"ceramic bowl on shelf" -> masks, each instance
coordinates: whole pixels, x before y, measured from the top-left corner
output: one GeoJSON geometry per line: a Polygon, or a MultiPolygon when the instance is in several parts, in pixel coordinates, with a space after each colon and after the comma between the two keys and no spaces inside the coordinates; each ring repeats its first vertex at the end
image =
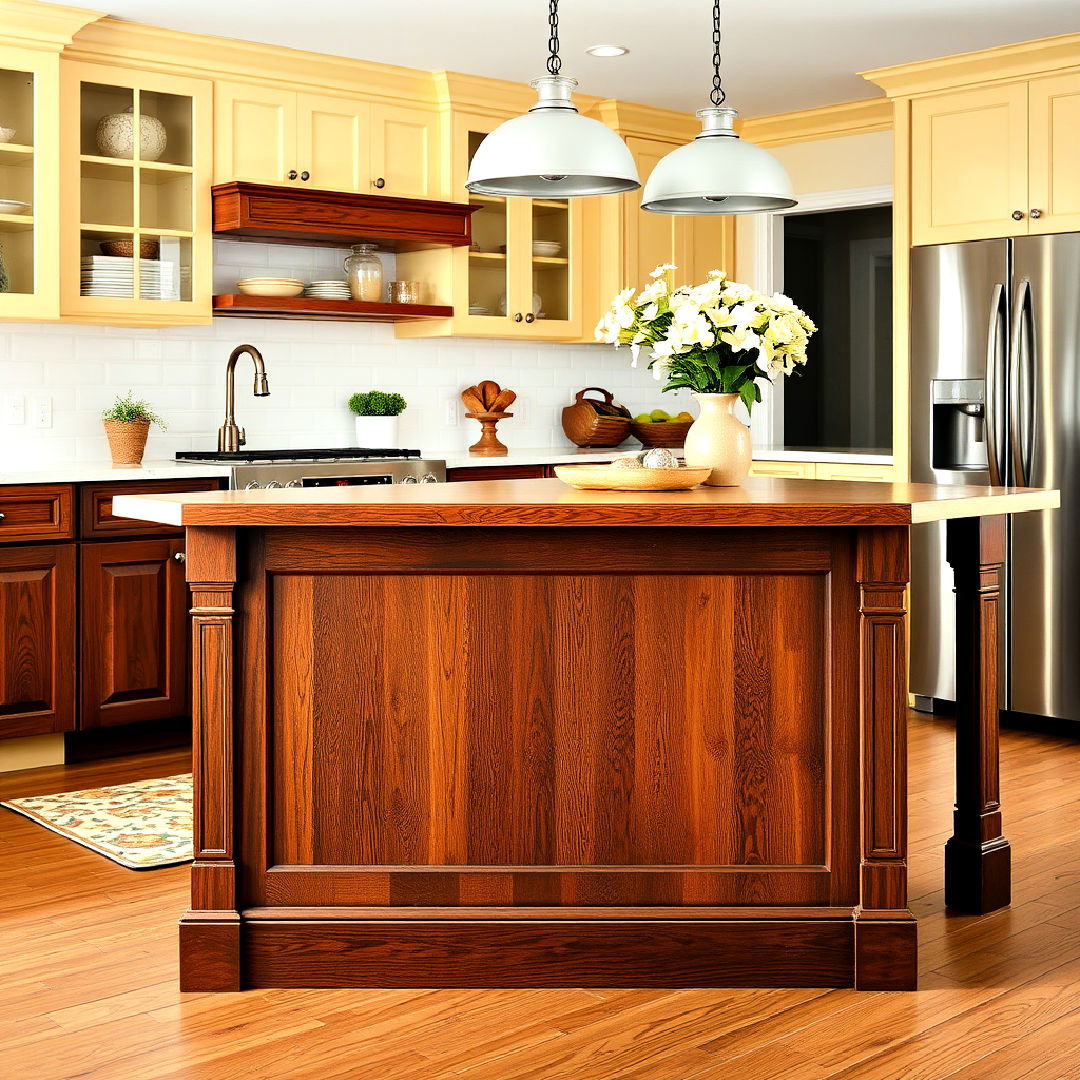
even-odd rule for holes
{"type": "Polygon", "coordinates": [[[8,127],[0,127],[0,143],[9,143],[13,141],[16,129],[8,127]]]}
{"type": "Polygon", "coordinates": [[[303,282],[296,279],[280,278],[248,278],[237,282],[237,289],[242,293],[248,295],[275,297],[293,297],[300,296],[304,291],[305,286],[303,282]]]}
{"type": "Polygon", "coordinates": [[[30,209],[31,204],[20,200],[4,199],[0,199],[0,214],[13,215],[17,215],[25,213],[30,209]]]}
{"type": "MultiPolygon", "coordinates": [[[[134,240],[129,240],[102,241],[99,246],[102,254],[106,256],[132,258],[134,254],[134,240]]],[[[141,259],[153,260],[158,259],[160,251],[160,245],[158,241],[141,241],[139,245],[139,255],[141,259]]]]}
{"type": "Polygon", "coordinates": [[[538,240],[533,242],[532,247],[533,255],[540,257],[557,257],[562,250],[562,245],[560,242],[538,240]]]}

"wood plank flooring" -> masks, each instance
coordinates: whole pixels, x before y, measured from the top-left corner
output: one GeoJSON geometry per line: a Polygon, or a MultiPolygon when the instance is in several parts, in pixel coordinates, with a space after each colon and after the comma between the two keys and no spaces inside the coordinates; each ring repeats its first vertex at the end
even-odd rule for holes
{"type": "MultiPolygon", "coordinates": [[[[0,814],[0,1074],[2,1080],[444,1080],[571,1080],[1080,1080],[1080,743],[1031,733],[1004,732],[1002,750],[1006,834],[1013,844],[1015,897],[1012,909],[982,918],[947,916],[942,909],[942,846],[950,825],[952,734],[948,723],[911,714],[911,834],[912,906],[920,918],[920,991],[911,994],[813,990],[255,991],[239,995],[180,994],[176,989],[176,919],[185,906],[187,867],[133,873],[3,810],[0,814]]],[[[176,773],[187,767],[184,754],[161,752],[128,759],[0,776],[0,798],[176,773]]]]}

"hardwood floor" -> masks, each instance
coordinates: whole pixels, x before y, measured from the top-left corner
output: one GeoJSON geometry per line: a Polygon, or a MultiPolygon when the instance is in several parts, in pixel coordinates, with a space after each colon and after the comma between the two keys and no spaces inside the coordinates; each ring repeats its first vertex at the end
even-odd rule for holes
{"type": "MultiPolygon", "coordinates": [[[[271,990],[232,995],[180,994],[176,988],[177,918],[186,906],[187,868],[130,872],[7,811],[0,811],[0,1073],[3,1080],[280,1080],[508,1080],[842,1080],[1078,1080],[1080,1071],[1080,742],[1021,732],[1002,733],[1004,829],[1013,846],[1015,884],[1013,908],[985,917],[947,916],[942,909],[942,847],[950,830],[952,733],[949,724],[912,714],[910,808],[912,907],[920,918],[920,991],[913,993],[795,990],[521,990],[449,991],[271,990]]],[[[0,776],[1,798],[173,773],[188,767],[184,754],[161,752],[140,757],[0,776]]]]}

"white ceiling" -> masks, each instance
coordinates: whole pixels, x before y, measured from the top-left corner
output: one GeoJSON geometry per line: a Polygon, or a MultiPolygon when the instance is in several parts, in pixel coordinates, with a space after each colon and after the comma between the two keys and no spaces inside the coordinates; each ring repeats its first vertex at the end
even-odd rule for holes
{"type": "MultiPolygon", "coordinates": [[[[1075,0],[724,0],[724,82],[730,101],[747,117],[875,96],[875,88],[854,74],[862,70],[1080,30],[1080,4],[1075,0]]],[[[430,70],[447,69],[524,82],[542,72],[546,57],[547,5],[543,0],[222,0],[89,0],[89,5],[126,19],[197,33],[212,34],[430,70]]],[[[711,0],[563,0],[560,6],[563,72],[578,79],[583,93],[687,110],[705,105],[711,78],[711,0]],[[614,42],[629,47],[630,55],[615,59],[597,59],[582,52],[588,45],[614,42]]]]}

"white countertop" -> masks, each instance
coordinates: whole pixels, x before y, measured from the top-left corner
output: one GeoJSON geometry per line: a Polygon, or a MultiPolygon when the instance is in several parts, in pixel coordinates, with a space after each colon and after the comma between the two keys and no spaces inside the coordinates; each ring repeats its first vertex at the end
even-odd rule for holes
{"type": "Polygon", "coordinates": [[[0,468],[0,484],[35,484],[84,483],[114,481],[163,480],[190,478],[228,477],[229,469],[213,465],[182,463],[163,459],[146,461],[138,468],[114,468],[108,463],[86,463],[64,462],[37,465],[32,468],[22,469],[10,467],[0,468]]]}
{"type": "MultiPolygon", "coordinates": [[[[617,447],[605,449],[582,449],[572,446],[511,449],[507,455],[499,457],[480,457],[458,450],[425,452],[426,457],[445,460],[447,468],[518,465],[539,465],[581,462],[601,462],[608,461],[621,454],[643,449],[635,439],[629,439],[617,447]]],[[[796,448],[754,447],[753,458],[758,461],[806,461],[849,464],[889,465],[893,463],[892,453],[880,450],[859,450],[847,448],[796,448]]]]}

